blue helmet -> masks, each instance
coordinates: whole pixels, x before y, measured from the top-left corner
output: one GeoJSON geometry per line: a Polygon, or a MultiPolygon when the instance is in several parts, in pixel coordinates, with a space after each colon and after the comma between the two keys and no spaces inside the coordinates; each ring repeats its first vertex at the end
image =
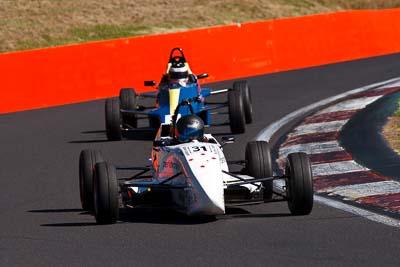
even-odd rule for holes
{"type": "Polygon", "coordinates": [[[182,117],[177,121],[175,129],[175,136],[179,142],[185,143],[194,140],[202,141],[204,138],[204,124],[201,118],[195,115],[187,115],[182,117]]]}

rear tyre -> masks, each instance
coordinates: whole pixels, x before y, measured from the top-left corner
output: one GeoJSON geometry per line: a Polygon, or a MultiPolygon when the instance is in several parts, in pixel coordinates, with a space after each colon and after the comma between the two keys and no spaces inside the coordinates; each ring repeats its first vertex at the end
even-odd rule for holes
{"type": "Polygon", "coordinates": [[[293,153],[288,155],[285,173],[287,177],[288,175],[287,188],[288,206],[292,215],[305,215],[309,214],[312,210],[313,206],[313,187],[312,172],[310,162],[307,153],[300,153],[293,153]]]}
{"type": "Polygon", "coordinates": [[[245,120],[246,124],[248,124],[252,123],[252,116],[253,112],[251,96],[250,88],[249,87],[247,81],[238,81],[233,84],[233,90],[240,90],[242,94],[244,110],[245,114],[245,120]]]}
{"type": "Polygon", "coordinates": [[[95,216],[97,224],[112,224],[116,222],[118,217],[119,210],[118,193],[118,183],[117,181],[115,167],[110,164],[106,162],[100,162],[95,165],[95,171],[93,187],[94,197],[95,216]]]}
{"type": "Polygon", "coordinates": [[[232,133],[235,134],[240,134],[245,132],[245,115],[243,99],[242,92],[240,88],[236,89],[238,90],[230,90],[228,93],[228,100],[229,118],[230,128],[232,133]]]}
{"type": "Polygon", "coordinates": [[[161,124],[160,119],[159,117],[153,116],[149,116],[149,127],[154,129],[157,130],[159,129],[161,124]]]}
{"type": "MultiPolygon", "coordinates": [[[[120,101],[120,105],[121,109],[128,110],[135,110],[137,106],[137,94],[136,94],[134,89],[132,88],[122,88],[120,91],[119,99],[120,101]]],[[[126,124],[134,128],[138,127],[137,126],[137,119],[136,114],[131,114],[127,113],[122,115],[122,121],[126,124]]]]}
{"type": "Polygon", "coordinates": [[[79,163],[79,178],[80,198],[82,207],[84,210],[93,211],[94,207],[93,198],[93,176],[95,164],[104,161],[102,156],[99,151],[89,150],[84,150],[80,152],[79,163]]]}
{"type": "MultiPolygon", "coordinates": [[[[255,178],[259,178],[272,177],[273,173],[272,172],[272,167],[270,151],[269,144],[264,141],[252,141],[247,144],[245,153],[246,167],[249,175],[255,178]]],[[[273,182],[272,180],[266,181],[262,183],[264,188],[263,196],[264,200],[268,200],[272,198],[273,190],[273,182]]]]}
{"type": "Polygon", "coordinates": [[[105,103],[105,110],[106,128],[107,136],[108,140],[115,141],[120,140],[122,139],[121,122],[120,106],[119,99],[113,98],[109,99],[107,99],[105,103]]]}

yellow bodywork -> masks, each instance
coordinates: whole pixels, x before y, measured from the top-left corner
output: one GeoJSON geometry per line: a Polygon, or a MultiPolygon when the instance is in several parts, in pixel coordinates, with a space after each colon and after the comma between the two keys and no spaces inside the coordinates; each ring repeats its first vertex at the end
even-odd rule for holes
{"type": "Polygon", "coordinates": [[[170,110],[170,114],[174,114],[174,113],[179,101],[180,89],[170,89],[169,92],[169,100],[170,110]]]}

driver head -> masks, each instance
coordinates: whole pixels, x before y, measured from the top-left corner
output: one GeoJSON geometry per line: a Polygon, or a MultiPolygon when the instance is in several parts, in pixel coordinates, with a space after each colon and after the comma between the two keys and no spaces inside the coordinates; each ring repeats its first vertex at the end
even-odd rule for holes
{"type": "Polygon", "coordinates": [[[182,143],[191,142],[189,141],[195,140],[202,141],[204,138],[204,124],[201,118],[196,115],[187,115],[182,117],[177,121],[175,129],[175,136],[178,141],[182,143]]]}
{"type": "Polygon", "coordinates": [[[189,71],[187,65],[181,62],[173,62],[169,70],[168,76],[169,80],[169,84],[172,85],[186,86],[188,81],[189,73],[188,74],[189,71]]]}

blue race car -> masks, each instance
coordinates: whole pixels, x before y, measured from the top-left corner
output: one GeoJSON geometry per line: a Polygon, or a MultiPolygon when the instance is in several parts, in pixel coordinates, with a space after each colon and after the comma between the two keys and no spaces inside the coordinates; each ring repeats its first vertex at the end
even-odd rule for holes
{"type": "MultiPolygon", "coordinates": [[[[206,126],[229,125],[233,134],[245,133],[245,124],[252,123],[252,109],[250,89],[248,85],[247,81],[238,81],[234,83],[232,88],[213,90],[209,88],[201,88],[198,80],[204,78],[209,77],[207,73],[197,75],[193,74],[181,48],[173,48],[170,53],[169,59],[166,71],[163,75],[157,87],[157,91],[139,94],[137,94],[133,88],[121,88],[119,98],[111,98],[106,100],[105,107],[106,130],[108,140],[120,140],[129,132],[138,130],[138,119],[142,117],[147,117],[149,121],[149,129],[157,131],[161,124],[171,123],[174,112],[178,104],[185,100],[190,101],[194,113],[200,117],[206,126]],[[211,119],[211,114],[225,114],[222,112],[214,111],[228,107],[229,121],[224,123],[212,124],[211,119]],[[228,98],[226,102],[221,102],[207,103],[206,97],[227,92],[228,98]],[[154,107],[146,107],[139,105],[140,99],[146,97],[150,97],[155,98],[156,102],[154,107]]],[[[179,110],[178,118],[192,113],[187,107],[179,110]]],[[[144,82],[144,86],[155,86],[156,82],[153,80],[144,82]]]]}

